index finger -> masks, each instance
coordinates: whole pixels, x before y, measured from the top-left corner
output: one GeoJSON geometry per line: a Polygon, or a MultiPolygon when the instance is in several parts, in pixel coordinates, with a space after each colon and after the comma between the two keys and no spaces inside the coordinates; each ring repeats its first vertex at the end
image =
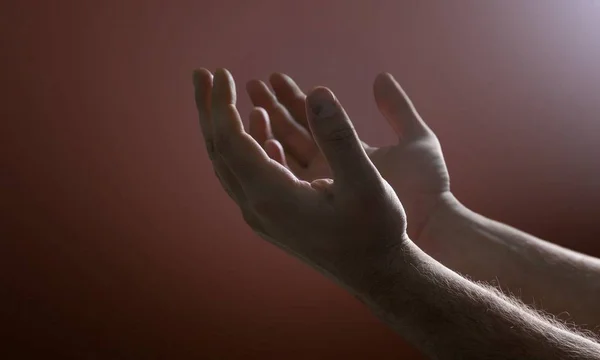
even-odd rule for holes
{"type": "Polygon", "coordinates": [[[235,104],[235,83],[230,73],[224,69],[220,69],[215,72],[214,84],[211,99],[211,113],[213,122],[217,155],[222,157],[225,162],[239,180],[244,189],[250,191],[257,191],[256,185],[265,185],[288,186],[295,177],[287,169],[271,160],[260,145],[249,135],[245,131],[238,111],[235,104]]]}
{"type": "Polygon", "coordinates": [[[207,150],[209,156],[212,161],[215,152],[210,110],[211,98],[211,94],[213,83],[213,75],[206,69],[202,68],[194,71],[193,75],[194,87],[195,102],[198,113],[200,126],[204,137],[207,150]]]}
{"type": "Polygon", "coordinates": [[[304,126],[306,128],[308,128],[307,116],[305,102],[306,104],[306,96],[293,79],[288,75],[281,73],[275,73],[270,76],[270,81],[273,87],[276,96],[279,102],[287,108],[297,122],[304,126]]]}

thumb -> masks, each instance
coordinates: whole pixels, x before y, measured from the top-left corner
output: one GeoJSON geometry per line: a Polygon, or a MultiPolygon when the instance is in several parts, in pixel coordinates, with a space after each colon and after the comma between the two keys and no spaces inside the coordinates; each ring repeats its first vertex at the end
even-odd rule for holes
{"type": "Polygon", "coordinates": [[[377,105],[380,111],[384,116],[392,127],[399,138],[414,137],[425,135],[431,131],[425,123],[420,117],[409,98],[391,74],[387,73],[381,73],[376,78],[373,87],[374,94],[377,105]]]}
{"type": "Polygon", "coordinates": [[[363,184],[379,180],[379,175],[376,169],[369,159],[357,134],[349,118],[341,105],[330,90],[324,87],[317,87],[308,94],[306,101],[308,122],[314,138],[330,167],[336,184],[353,184],[358,183],[363,184]]]}

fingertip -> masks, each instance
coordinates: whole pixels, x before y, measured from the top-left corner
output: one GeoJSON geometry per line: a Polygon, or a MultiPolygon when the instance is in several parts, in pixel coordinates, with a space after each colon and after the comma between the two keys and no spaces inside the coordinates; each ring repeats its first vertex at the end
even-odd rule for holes
{"type": "Polygon", "coordinates": [[[275,105],[276,101],[274,96],[269,88],[263,81],[257,80],[251,80],[247,85],[247,90],[249,95],[252,102],[255,106],[259,106],[266,109],[272,109],[275,105]]]}
{"type": "Polygon", "coordinates": [[[261,100],[261,83],[259,80],[253,79],[246,83],[246,90],[248,94],[253,105],[257,106],[261,105],[265,105],[264,104],[261,100]]]}
{"type": "Polygon", "coordinates": [[[255,114],[255,115],[263,118],[267,118],[268,116],[268,114],[265,109],[259,106],[255,106],[251,111],[251,114],[255,114]]]}
{"type": "Polygon", "coordinates": [[[269,81],[272,83],[280,83],[284,81],[285,81],[285,75],[281,73],[277,72],[273,72],[269,77],[269,81]]]}
{"type": "Polygon", "coordinates": [[[257,127],[261,129],[261,131],[270,131],[270,125],[269,116],[267,112],[264,108],[260,107],[254,107],[250,113],[250,124],[258,125],[257,127]]]}
{"type": "Polygon", "coordinates": [[[200,80],[202,76],[202,69],[194,69],[192,72],[192,79],[194,86],[196,86],[197,87],[200,82],[200,80]]]}
{"type": "Polygon", "coordinates": [[[213,92],[216,96],[213,98],[220,103],[235,104],[237,99],[236,91],[235,82],[231,73],[225,68],[217,68],[214,73],[214,76],[213,83],[214,81],[213,92]]]}
{"type": "Polygon", "coordinates": [[[274,88],[279,88],[283,86],[293,86],[293,80],[287,75],[283,73],[277,72],[273,73],[269,76],[269,81],[274,88]]]}
{"type": "Polygon", "coordinates": [[[373,88],[376,96],[386,95],[389,91],[390,87],[396,87],[397,83],[394,77],[390,73],[384,72],[377,75],[374,82],[373,88]]]}
{"type": "Polygon", "coordinates": [[[381,81],[394,80],[394,78],[392,74],[388,72],[380,72],[376,77],[376,81],[381,81]]]}
{"type": "Polygon", "coordinates": [[[279,152],[279,151],[283,152],[283,147],[279,141],[275,139],[267,139],[264,144],[264,145],[268,152],[275,152],[275,151],[279,152]]]}
{"type": "Polygon", "coordinates": [[[193,83],[196,88],[197,89],[201,89],[203,84],[204,85],[211,82],[213,78],[213,77],[212,73],[208,70],[204,68],[197,68],[199,69],[194,69],[192,73],[192,77],[193,83]]]}
{"type": "Polygon", "coordinates": [[[317,86],[311,90],[307,96],[307,100],[312,101],[335,101],[335,96],[332,91],[328,88],[323,86],[317,86]]]}
{"type": "Polygon", "coordinates": [[[270,91],[268,87],[263,81],[255,79],[251,79],[246,85],[246,88],[249,93],[254,95],[259,94],[269,93],[270,91]]]}
{"type": "Polygon", "coordinates": [[[282,144],[278,141],[274,139],[267,139],[264,144],[265,150],[268,156],[282,165],[287,167],[284,150],[282,144]]]}
{"type": "Polygon", "coordinates": [[[250,113],[249,120],[249,134],[262,146],[264,146],[264,142],[268,139],[272,137],[271,127],[269,121],[268,116],[265,110],[259,107],[255,107],[250,113]]]}
{"type": "Polygon", "coordinates": [[[212,76],[212,74],[208,69],[204,68],[197,68],[193,70],[194,75],[201,76],[212,76]]]}
{"type": "Polygon", "coordinates": [[[216,84],[218,82],[223,84],[224,85],[228,85],[235,89],[235,82],[232,74],[228,69],[224,68],[217,68],[214,73],[214,80],[216,84]]]}
{"type": "Polygon", "coordinates": [[[306,100],[307,106],[307,110],[309,110],[312,115],[318,118],[329,117],[333,115],[337,112],[337,100],[335,96],[331,90],[325,87],[319,86],[310,91],[308,95],[306,100]]]}
{"type": "Polygon", "coordinates": [[[226,77],[231,74],[230,73],[226,68],[217,68],[214,73],[216,77],[217,76],[224,76],[226,77]]]}
{"type": "Polygon", "coordinates": [[[424,135],[430,131],[427,126],[419,116],[410,99],[402,87],[390,73],[381,73],[376,78],[374,84],[374,95],[376,103],[381,113],[392,127],[399,138],[401,139],[424,135]]]}
{"type": "Polygon", "coordinates": [[[220,85],[225,81],[227,81],[228,76],[228,72],[223,68],[217,68],[214,72],[214,78],[215,85],[220,85]]]}
{"type": "Polygon", "coordinates": [[[317,179],[313,180],[310,184],[312,188],[318,191],[329,193],[331,193],[334,182],[332,179],[328,178],[323,178],[321,179],[317,179]]]}

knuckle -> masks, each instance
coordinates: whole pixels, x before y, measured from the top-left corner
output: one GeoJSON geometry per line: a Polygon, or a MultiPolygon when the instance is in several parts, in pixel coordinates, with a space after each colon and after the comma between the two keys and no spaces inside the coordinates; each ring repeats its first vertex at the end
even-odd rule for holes
{"type": "Polygon", "coordinates": [[[353,127],[338,127],[340,128],[331,129],[325,137],[325,141],[332,143],[341,143],[353,138],[355,135],[353,127]]]}
{"type": "Polygon", "coordinates": [[[388,197],[388,192],[385,186],[377,182],[374,183],[372,182],[364,183],[357,186],[353,194],[353,197],[357,205],[366,208],[375,208],[386,202],[388,197]]]}
{"type": "Polygon", "coordinates": [[[217,152],[222,155],[226,155],[226,154],[230,153],[232,144],[230,138],[226,136],[220,135],[215,140],[213,145],[215,149],[215,153],[218,153],[217,152]]]}

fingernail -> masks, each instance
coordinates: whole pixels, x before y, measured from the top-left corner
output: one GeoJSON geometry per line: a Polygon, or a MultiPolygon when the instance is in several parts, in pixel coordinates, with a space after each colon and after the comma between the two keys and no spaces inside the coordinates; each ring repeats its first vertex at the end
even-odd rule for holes
{"type": "Polygon", "coordinates": [[[325,88],[317,88],[310,93],[307,99],[312,113],[319,118],[323,118],[333,116],[337,111],[337,106],[335,97],[329,89],[325,88]]]}

